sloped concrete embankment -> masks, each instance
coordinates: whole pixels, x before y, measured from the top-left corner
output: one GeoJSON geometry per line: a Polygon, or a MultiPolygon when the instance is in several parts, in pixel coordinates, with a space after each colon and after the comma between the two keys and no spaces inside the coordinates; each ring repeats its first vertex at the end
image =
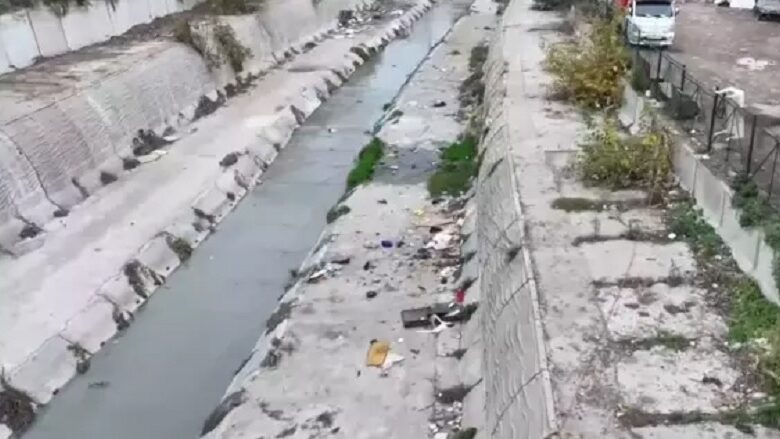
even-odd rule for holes
{"type": "Polygon", "coordinates": [[[315,45],[337,26],[339,10],[367,7],[369,0],[338,0],[314,3],[308,0],[271,0],[260,14],[224,17],[197,26],[197,31],[209,36],[208,28],[219,22],[230,25],[238,41],[251,52],[242,72],[234,72],[226,62],[215,66],[190,47],[170,40],[153,41],[126,47],[108,47],[89,49],[83,60],[71,65],[43,65],[30,72],[18,72],[6,76],[8,85],[0,88],[0,250],[17,256],[40,246],[46,235],[47,223],[68,213],[76,205],[139,163],[135,153],[164,145],[163,135],[174,133],[188,123],[214,110],[236,89],[236,84],[258,76],[297,52],[315,45]]]}
{"type": "Polygon", "coordinates": [[[504,22],[492,41],[486,65],[486,132],[481,143],[483,158],[477,186],[477,219],[476,223],[479,264],[479,289],[481,293],[480,317],[484,350],[483,364],[486,420],[487,430],[483,437],[499,439],[532,438],[536,439],[548,437],[555,429],[555,411],[539,309],[539,300],[529,253],[525,245],[525,225],[517,190],[517,184],[510,147],[512,141],[505,111],[507,105],[506,92],[504,22]]]}
{"type": "MultiPolygon", "coordinates": [[[[647,117],[653,117],[667,129],[677,133],[673,137],[673,168],[681,186],[694,197],[704,216],[729,247],[740,269],[752,277],[759,285],[764,296],[771,301],[780,304],[780,294],[773,273],[776,255],[774,251],[766,242],[763,231],[756,228],[751,229],[740,226],[740,211],[734,204],[734,192],[727,183],[709,169],[703,157],[691,143],[685,141],[687,135],[680,132],[675,126],[673,121],[667,119],[651,110],[650,114],[645,109],[651,109],[658,104],[647,102],[647,98],[640,96],[627,83],[624,87],[624,98],[619,114],[621,123],[629,130],[636,130],[645,122],[647,117]]],[[[660,90],[671,99],[671,90],[668,84],[661,84],[660,90]]]]}
{"type": "MultiPolygon", "coordinates": [[[[270,102],[279,102],[279,107],[270,114],[261,114],[251,120],[252,126],[237,128],[241,135],[227,140],[241,142],[224,147],[236,152],[209,188],[189,201],[173,203],[187,208],[180,212],[157,212],[165,218],[176,217],[175,221],[163,227],[165,232],[155,235],[156,230],[150,232],[151,241],[144,243],[123,268],[119,264],[105,282],[97,277],[106,275],[102,266],[95,266],[93,275],[99,283],[94,290],[83,291],[82,285],[73,285],[73,276],[67,275],[61,285],[78,286],[58,293],[56,312],[50,313],[51,304],[38,303],[27,320],[10,310],[12,319],[2,322],[9,327],[2,340],[4,384],[26,393],[36,405],[47,404],[56,392],[79,371],[88,367],[90,356],[99,350],[103,343],[128,324],[133,314],[180,264],[185,255],[177,254],[175,240],[180,238],[194,247],[202,241],[258,180],[297,127],[372,53],[382,49],[393,38],[407,31],[433,4],[427,0],[422,0],[395,19],[356,36],[354,40],[326,47],[323,42],[324,54],[316,55],[318,48],[311,50],[315,56],[343,55],[324,64],[332,67],[297,76],[296,88],[267,95],[270,102]],[[35,325],[35,319],[46,316],[45,325],[35,325]],[[345,53],[333,54],[333,47],[342,48],[345,53]],[[244,136],[249,130],[254,136],[244,136]]],[[[278,85],[290,72],[271,72],[258,86],[267,89],[278,85]]],[[[168,174],[172,168],[155,167],[156,162],[140,169],[139,175],[155,176],[162,172],[168,174]]],[[[171,45],[169,55],[184,54],[195,57],[182,47],[171,45]]],[[[138,235],[151,226],[136,223],[135,231],[138,235]]],[[[199,183],[190,181],[182,183],[195,186],[191,191],[198,191],[199,183]]],[[[42,299],[51,300],[51,294],[35,294],[42,299]]],[[[111,186],[119,188],[133,179],[111,186]]],[[[204,120],[200,127],[207,125],[212,120],[204,120]]],[[[180,170],[190,176],[193,172],[180,170]]],[[[111,259],[108,254],[100,259],[111,259]]]]}

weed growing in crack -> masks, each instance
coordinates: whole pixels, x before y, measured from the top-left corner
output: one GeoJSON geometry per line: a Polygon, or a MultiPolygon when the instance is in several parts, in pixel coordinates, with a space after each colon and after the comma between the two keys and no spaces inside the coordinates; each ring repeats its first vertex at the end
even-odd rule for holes
{"type": "Polygon", "coordinates": [[[243,72],[245,63],[251,54],[250,50],[243,45],[237,38],[232,28],[226,24],[217,24],[214,29],[214,36],[216,41],[222,50],[222,54],[235,73],[243,72]]]}
{"type": "Polygon", "coordinates": [[[724,244],[713,228],[704,219],[699,211],[696,210],[691,202],[687,201],[673,206],[668,213],[668,227],[670,231],[685,240],[696,254],[708,259],[728,251],[724,244]]]}
{"type": "Polygon", "coordinates": [[[477,161],[477,139],[470,135],[466,135],[460,140],[441,151],[439,167],[428,179],[428,189],[431,196],[436,197],[446,194],[451,195],[458,195],[467,191],[471,186],[472,181],[478,172],[477,161]]]}
{"type": "Polygon", "coordinates": [[[358,156],[358,159],[353,168],[348,175],[347,180],[347,190],[350,190],[372,179],[377,165],[384,154],[385,144],[381,139],[375,137],[365,146],[361,150],[358,156]]]}
{"type": "Polygon", "coordinates": [[[700,212],[694,208],[691,202],[683,202],[669,210],[667,221],[671,230],[687,242],[696,253],[699,270],[706,277],[716,278],[721,286],[719,291],[728,292],[727,296],[715,298],[719,302],[723,302],[727,315],[729,340],[743,348],[743,352],[751,358],[750,364],[757,364],[757,370],[763,379],[766,389],[774,399],[773,402],[749,413],[735,412],[739,415],[736,419],[743,424],[745,420],[771,427],[780,427],[780,346],[780,309],[764,297],[758,284],[740,271],[731,257],[728,249],[714,230],[705,221],[700,212]]]}
{"type": "Polygon", "coordinates": [[[621,18],[619,14],[612,20],[596,20],[586,38],[555,44],[548,49],[546,57],[546,67],[554,78],[552,94],[589,109],[599,109],[610,108],[620,104],[622,96],[622,88],[621,81],[629,65],[629,57],[619,32],[621,18]]]}

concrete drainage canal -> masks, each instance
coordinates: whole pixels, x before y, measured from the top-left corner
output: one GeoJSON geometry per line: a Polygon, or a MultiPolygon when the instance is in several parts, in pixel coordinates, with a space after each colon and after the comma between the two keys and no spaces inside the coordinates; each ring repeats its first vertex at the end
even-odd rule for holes
{"type": "Polygon", "coordinates": [[[262,182],[219,227],[217,232],[194,253],[188,263],[169,278],[161,293],[148,303],[131,327],[92,358],[89,371],[70,382],[42,412],[24,437],[34,439],[139,439],[198,438],[205,418],[219,402],[235,371],[241,366],[274,309],[291,274],[310,251],[325,225],[327,212],[344,192],[346,177],[358,150],[369,141],[376,122],[382,120],[385,110],[435,44],[442,39],[458,17],[465,12],[463,7],[441,2],[418,21],[408,37],[394,41],[365,65],[305,122],[267,172],[262,182]]]}

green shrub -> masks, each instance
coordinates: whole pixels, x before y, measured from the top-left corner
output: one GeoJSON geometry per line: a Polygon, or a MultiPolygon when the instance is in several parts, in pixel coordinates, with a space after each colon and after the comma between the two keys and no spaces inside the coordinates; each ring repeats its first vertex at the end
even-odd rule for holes
{"type": "Polygon", "coordinates": [[[554,75],[553,94],[587,108],[598,109],[613,107],[620,104],[622,96],[621,81],[629,65],[629,56],[618,33],[619,18],[609,21],[600,20],[594,23],[592,28],[586,37],[580,40],[561,43],[553,45],[547,50],[546,63],[547,69],[554,75]]]}
{"type": "Polygon", "coordinates": [[[599,126],[589,132],[580,144],[581,150],[577,160],[577,167],[581,176],[587,183],[605,186],[612,189],[641,188],[650,190],[651,194],[665,186],[671,171],[671,150],[666,134],[652,130],[641,136],[625,137],[620,133],[615,120],[607,119],[599,126]]]}

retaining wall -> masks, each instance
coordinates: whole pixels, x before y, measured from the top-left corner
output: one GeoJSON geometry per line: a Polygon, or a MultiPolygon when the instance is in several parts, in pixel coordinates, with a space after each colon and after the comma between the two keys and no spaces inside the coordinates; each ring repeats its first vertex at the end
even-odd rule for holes
{"type": "Polygon", "coordinates": [[[486,122],[488,130],[481,143],[483,158],[477,185],[477,236],[479,264],[480,317],[484,354],[482,367],[485,383],[485,408],[487,430],[481,436],[495,439],[544,438],[555,431],[555,415],[539,310],[538,296],[528,250],[524,246],[524,222],[510,147],[512,143],[505,112],[507,106],[505,77],[504,28],[503,22],[491,45],[486,66],[486,122]]]}
{"type": "MultiPolygon", "coordinates": [[[[757,229],[746,229],[739,225],[739,210],[733,204],[733,192],[727,183],[713,173],[690,145],[684,142],[681,136],[677,136],[673,144],[673,167],[681,186],[693,196],[707,221],[712,225],[730,249],[740,269],[752,277],[759,285],[764,296],[771,301],[780,304],[780,295],[773,274],[774,251],[765,241],[763,232],[757,229]]],[[[627,83],[624,87],[624,99],[619,114],[621,123],[630,130],[638,129],[642,119],[644,108],[651,106],[644,97],[638,95],[627,83]]],[[[673,129],[673,122],[658,117],[659,122],[673,129]]]]}
{"type": "MultiPolygon", "coordinates": [[[[222,101],[225,86],[236,81],[237,75],[227,65],[211,66],[191,47],[168,40],[158,40],[126,46],[89,48],[77,63],[37,66],[30,71],[7,74],[7,85],[0,85],[0,252],[20,255],[40,245],[45,236],[45,225],[57,216],[63,214],[101,187],[107,174],[118,175],[123,172],[128,158],[133,158],[133,146],[139,142],[139,130],[153,130],[159,135],[178,128],[195,118],[204,108],[222,101]],[[24,232],[39,228],[44,230],[33,238],[24,232]]],[[[315,4],[310,0],[268,0],[259,14],[218,18],[233,28],[239,41],[252,52],[242,75],[256,75],[275,65],[285,51],[331,29],[336,26],[338,11],[364,6],[369,0],[331,0],[315,4]]],[[[119,0],[117,9],[133,17],[130,0],[119,0]]],[[[207,34],[213,23],[205,22],[195,28],[207,34]]],[[[80,20],[79,11],[73,11],[62,20],[80,20]]],[[[91,28],[85,20],[80,27],[91,28]]],[[[133,21],[128,17],[124,27],[133,21]]]]}
{"type": "Polygon", "coordinates": [[[114,36],[121,35],[135,25],[148,23],[159,17],[191,9],[200,0],[118,0],[113,7],[103,0],[98,0],[88,7],[71,7],[66,15],[60,17],[44,6],[7,13],[0,16],[0,74],[29,66],[40,57],[48,57],[80,49],[86,46],[102,42],[114,36]]]}

